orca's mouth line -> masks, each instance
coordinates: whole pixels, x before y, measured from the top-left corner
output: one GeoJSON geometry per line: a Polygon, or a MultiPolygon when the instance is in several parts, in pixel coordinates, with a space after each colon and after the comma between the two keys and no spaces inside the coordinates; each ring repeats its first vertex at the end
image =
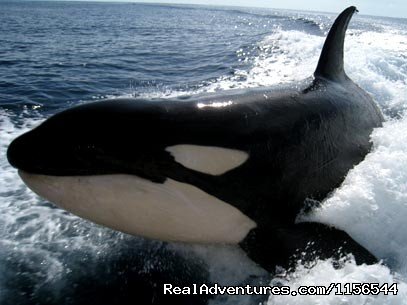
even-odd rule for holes
{"type": "Polygon", "coordinates": [[[44,168],[39,167],[35,169],[36,170],[21,168],[17,171],[21,172],[34,175],[43,175],[59,177],[82,176],[95,176],[99,175],[120,174],[124,174],[126,173],[114,172],[101,169],[96,171],[95,170],[81,169],[67,169],[63,171],[65,172],[61,172],[61,170],[57,168],[48,168],[50,167],[44,168]]]}

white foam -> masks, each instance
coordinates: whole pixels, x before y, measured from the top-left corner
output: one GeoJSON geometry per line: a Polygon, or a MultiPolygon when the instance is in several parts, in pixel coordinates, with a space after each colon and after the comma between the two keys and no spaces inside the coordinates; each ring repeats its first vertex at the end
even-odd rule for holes
{"type": "Polygon", "coordinates": [[[386,32],[361,32],[353,31],[354,35],[349,36],[346,41],[345,56],[346,69],[351,78],[373,96],[376,101],[383,107],[398,111],[406,108],[407,90],[406,81],[407,83],[407,57],[403,54],[407,54],[407,32],[396,32],[392,31],[386,32]]]}
{"type": "Polygon", "coordinates": [[[332,283],[339,283],[343,284],[350,283],[379,283],[379,287],[384,284],[390,285],[397,282],[398,295],[388,294],[390,295],[379,294],[378,296],[368,295],[335,295],[336,288],[328,295],[307,295],[287,296],[281,295],[269,296],[268,305],[302,305],[315,304],[328,305],[335,304],[358,305],[362,304],[367,305],[374,305],[407,304],[407,284],[398,280],[397,277],[392,274],[387,267],[380,265],[366,265],[356,266],[353,260],[346,261],[341,269],[334,269],[331,260],[325,260],[323,261],[317,261],[311,269],[300,265],[294,274],[290,274],[282,278],[277,278],[272,281],[272,284],[279,284],[288,285],[292,291],[297,291],[300,286],[313,286],[315,285],[328,287],[332,283]]]}

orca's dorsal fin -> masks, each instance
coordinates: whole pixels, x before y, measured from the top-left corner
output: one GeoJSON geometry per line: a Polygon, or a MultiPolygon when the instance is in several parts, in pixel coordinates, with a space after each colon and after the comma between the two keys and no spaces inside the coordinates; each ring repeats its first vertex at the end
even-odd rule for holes
{"type": "Polygon", "coordinates": [[[347,79],[344,69],[343,52],[344,54],[344,40],[346,31],[351,18],[357,10],[353,5],[344,10],[337,18],[331,28],[325,41],[319,60],[317,67],[314,73],[315,78],[323,78],[335,81],[341,81],[347,79]]]}

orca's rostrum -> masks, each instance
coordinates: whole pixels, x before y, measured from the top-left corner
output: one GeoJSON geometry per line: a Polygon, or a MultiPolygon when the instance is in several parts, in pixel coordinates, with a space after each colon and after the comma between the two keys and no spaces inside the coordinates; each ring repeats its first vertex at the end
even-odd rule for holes
{"type": "Polygon", "coordinates": [[[368,94],[355,84],[344,72],[343,47],[346,28],[356,8],[351,6],[339,15],[328,34],[313,78],[285,88],[267,87],[230,91],[171,99],[115,99],[86,104],[56,114],[36,128],[13,141],[8,150],[8,161],[18,169],[23,180],[33,191],[68,211],[95,222],[131,234],[168,241],[239,244],[252,259],[268,270],[272,270],[276,264],[288,266],[295,253],[305,253],[306,258],[335,256],[341,248],[343,253],[352,253],[358,262],[374,262],[375,258],[344,232],[319,223],[296,223],[296,218],[303,208],[307,199],[322,200],[335,188],[339,186],[350,169],[364,158],[371,146],[369,136],[374,128],[381,126],[383,119],[381,112],[368,94]]]}

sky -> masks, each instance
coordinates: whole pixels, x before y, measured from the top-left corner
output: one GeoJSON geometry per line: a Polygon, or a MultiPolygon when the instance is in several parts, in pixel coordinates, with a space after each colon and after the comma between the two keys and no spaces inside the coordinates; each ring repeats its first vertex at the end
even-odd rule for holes
{"type": "Polygon", "coordinates": [[[163,3],[205,4],[210,5],[222,5],[258,7],[279,8],[287,9],[306,10],[338,13],[347,7],[353,5],[357,7],[361,14],[366,15],[397,17],[407,18],[407,0],[325,0],[108,0],[111,1],[134,2],[145,2],[154,3],[158,2],[163,3]]]}

